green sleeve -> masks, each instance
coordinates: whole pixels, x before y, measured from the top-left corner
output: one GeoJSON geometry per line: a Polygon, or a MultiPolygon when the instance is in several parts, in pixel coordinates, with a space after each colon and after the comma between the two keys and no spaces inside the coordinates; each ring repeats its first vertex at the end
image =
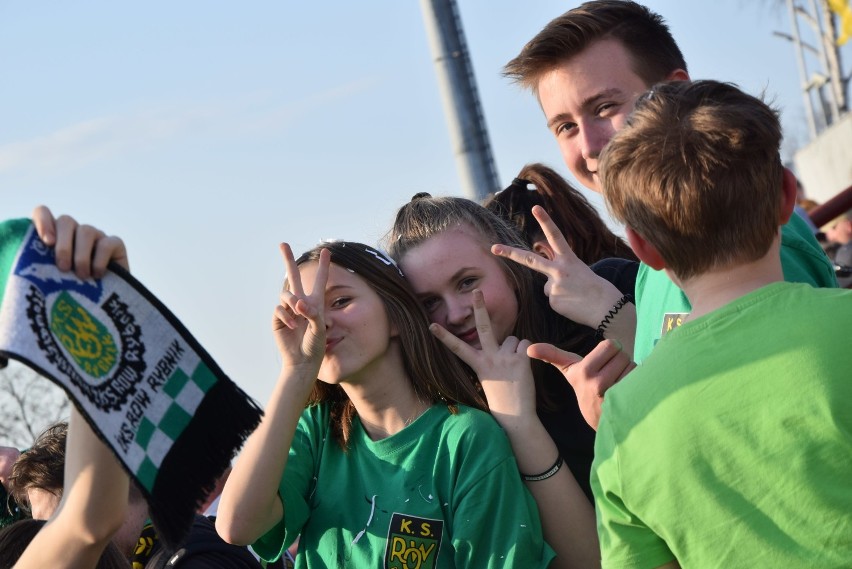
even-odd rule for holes
{"type": "Polygon", "coordinates": [[[544,542],[538,510],[534,500],[524,485],[505,435],[494,423],[493,441],[484,441],[482,435],[491,429],[480,429],[471,454],[489,456],[490,465],[483,462],[478,469],[469,463],[461,472],[457,486],[458,492],[454,498],[451,537],[455,550],[455,567],[500,569],[507,568],[546,568],[555,556],[553,550],[544,542]]]}
{"type": "MultiPolygon", "coordinates": [[[[591,483],[594,494],[598,532],[601,550],[602,569],[628,568],[633,569],[653,569],[676,559],[664,541],[642,522],[625,504],[622,482],[622,473],[618,458],[618,450],[610,423],[607,419],[608,413],[603,413],[596,436],[595,453],[591,479],[591,483]]],[[[643,467],[652,467],[651,462],[643,467]]]]}
{"type": "Polygon", "coordinates": [[[278,560],[287,548],[295,541],[310,516],[309,496],[313,493],[318,461],[321,448],[317,442],[323,440],[323,419],[327,425],[328,417],[324,407],[317,406],[305,410],[299,421],[289,453],[289,457],[279,487],[279,496],[284,507],[285,516],[274,527],[252,544],[252,548],[263,559],[270,562],[278,560]]]}

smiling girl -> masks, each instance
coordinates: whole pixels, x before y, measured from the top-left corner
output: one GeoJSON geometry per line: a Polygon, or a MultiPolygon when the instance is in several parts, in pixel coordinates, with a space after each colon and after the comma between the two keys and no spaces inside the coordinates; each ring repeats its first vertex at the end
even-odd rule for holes
{"type": "MultiPolygon", "coordinates": [[[[545,292],[545,277],[523,265],[491,254],[491,246],[497,244],[523,249],[534,255],[509,224],[472,200],[418,194],[400,210],[386,240],[391,256],[396,259],[431,319],[433,333],[477,373],[492,414],[507,433],[527,485],[535,497],[541,513],[546,539],[557,549],[559,567],[593,567],[599,562],[589,481],[595,434],[583,418],[573,390],[555,366],[527,357],[528,347],[542,357],[554,346],[585,356],[595,344],[594,331],[565,318],[551,308],[545,292]]],[[[622,354],[612,360],[627,371],[631,360],[622,354]]],[[[618,351],[606,341],[602,347],[618,351]]]]}
{"type": "Polygon", "coordinates": [[[300,535],[297,567],[547,567],[554,553],[543,541],[537,507],[521,481],[508,440],[496,422],[484,410],[486,405],[471,377],[428,331],[428,318],[396,266],[378,250],[358,243],[336,242],[321,245],[295,260],[288,246],[282,246],[289,281],[273,317],[273,329],[282,359],[282,370],[261,424],[244,447],[222,494],[217,521],[217,531],[230,543],[251,543],[264,558],[275,558],[300,535]]]}
{"type": "MultiPolygon", "coordinates": [[[[432,197],[427,194],[418,194],[399,210],[393,227],[386,237],[386,245],[391,256],[398,262],[433,323],[438,324],[473,348],[480,348],[474,313],[473,290],[481,290],[495,340],[500,344],[511,335],[534,343],[545,342],[581,356],[587,355],[597,343],[592,329],[575,323],[557,313],[550,307],[543,276],[525,266],[492,254],[491,245],[500,244],[530,251],[517,232],[504,220],[471,200],[454,197],[432,197]]],[[[557,445],[564,460],[590,500],[589,474],[593,455],[594,432],[582,417],[574,392],[557,368],[534,359],[531,364],[535,381],[538,416],[557,445]]],[[[626,368],[630,359],[625,357],[623,362],[626,368]]]]}

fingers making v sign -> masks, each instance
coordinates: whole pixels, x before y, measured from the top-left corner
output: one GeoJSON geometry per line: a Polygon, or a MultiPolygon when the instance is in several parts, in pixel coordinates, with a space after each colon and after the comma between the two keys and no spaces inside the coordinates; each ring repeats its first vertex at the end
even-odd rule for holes
{"type": "Polygon", "coordinates": [[[313,282],[310,293],[305,293],[302,282],[303,276],[288,244],[282,243],[280,247],[286,268],[288,288],[282,291],[279,304],[274,311],[272,327],[281,356],[283,366],[312,368],[314,378],[321,363],[325,350],[325,328],[324,313],[325,291],[329,273],[330,253],[326,250],[322,250],[315,268],[306,266],[302,269],[306,272],[313,271],[313,282]]]}
{"type": "Polygon", "coordinates": [[[561,232],[544,209],[539,206],[534,206],[532,212],[542,229],[547,240],[555,255],[553,260],[547,259],[531,251],[501,244],[492,245],[492,253],[526,266],[546,276],[547,280],[544,290],[553,309],[560,314],[578,323],[595,328],[609,309],[622,295],[616,286],[596,274],[576,256],[561,232]]]}
{"type": "Polygon", "coordinates": [[[473,291],[473,312],[481,349],[477,349],[469,345],[438,324],[430,324],[430,331],[457,356],[471,367],[478,376],[492,413],[499,422],[509,421],[522,418],[528,413],[535,414],[535,390],[530,360],[526,353],[529,342],[509,335],[501,344],[495,338],[482,292],[478,289],[473,291]]]}

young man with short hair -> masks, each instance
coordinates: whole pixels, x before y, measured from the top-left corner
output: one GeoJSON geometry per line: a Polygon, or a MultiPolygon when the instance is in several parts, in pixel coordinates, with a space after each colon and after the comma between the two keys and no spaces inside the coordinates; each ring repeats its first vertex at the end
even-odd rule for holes
{"type": "Polygon", "coordinates": [[[601,157],[601,179],[609,209],[625,226],[633,250],[651,269],[665,272],[685,293],[693,308],[681,327],[662,338],[647,360],[607,393],[596,442],[592,480],[604,567],[650,568],[664,566],[709,567],[852,567],[852,494],[848,478],[852,468],[852,415],[846,410],[852,395],[852,352],[846,347],[848,323],[852,320],[852,291],[814,288],[805,284],[783,282],[780,227],[789,221],[795,204],[796,180],[780,161],[781,128],[775,110],[729,84],[706,81],[661,84],[640,100],[626,127],[613,138],[601,157]]]}
{"type": "MultiPolygon", "coordinates": [[[[563,14],[546,25],[505,68],[505,74],[537,95],[550,131],[555,135],[568,169],[581,182],[594,191],[601,192],[598,168],[599,155],[612,136],[623,127],[639,95],[660,81],[689,79],[686,63],[663,18],[638,3],[621,0],[592,0],[563,14]]],[[[640,267],[635,290],[636,313],[629,304],[620,308],[604,332],[606,338],[616,338],[641,363],[662,335],[676,326],[691,310],[688,299],[662,271],[656,271],[644,263],[640,267]]],[[[602,324],[602,318],[619,303],[622,294],[610,284],[592,274],[577,258],[569,253],[552,262],[543,264],[520,253],[505,255],[540,271],[543,265],[560,290],[583,291],[561,300],[560,312],[571,319],[594,328],[602,324]]],[[[785,279],[819,286],[836,287],[833,268],[805,223],[797,217],[783,227],[781,253],[785,279]]],[[[605,390],[618,379],[607,372],[622,367],[606,365],[617,352],[612,343],[603,343],[581,362],[564,371],[581,401],[600,400],[605,390]],[[587,398],[579,392],[592,391],[587,398]]],[[[577,357],[564,353],[553,363],[564,367],[575,363],[577,357]]]]}

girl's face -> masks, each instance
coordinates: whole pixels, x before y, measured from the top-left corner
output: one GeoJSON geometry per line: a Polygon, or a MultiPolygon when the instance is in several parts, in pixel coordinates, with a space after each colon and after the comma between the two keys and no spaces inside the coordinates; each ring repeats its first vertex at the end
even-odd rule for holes
{"type": "MultiPolygon", "coordinates": [[[[381,367],[390,348],[391,338],[397,334],[390,323],[383,303],[378,295],[363,278],[338,265],[331,263],[325,295],[326,347],[318,378],[328,383],[336,383],[362,376],[366,377],[380,375],[376,373],[381,367]]],[[[316,261],[300,265],[301,278],[305,292],[312,290],[317,268],[316,261]]]]}
{"type": "Polygon", "coordinates": [[[490,252],[490,247],[475,230],[466,225],[459,226],[432,237],[407,252],[401,260],[401,268],[426,309],[431,321],[439,324],[473,347],[481,348],[473,313],[473,303],[472,290],[477,289],[482,291],[496,341],[501,342],[512,333],[518,316],[518,303],[514,288],[500,260],[490,252]]]}

